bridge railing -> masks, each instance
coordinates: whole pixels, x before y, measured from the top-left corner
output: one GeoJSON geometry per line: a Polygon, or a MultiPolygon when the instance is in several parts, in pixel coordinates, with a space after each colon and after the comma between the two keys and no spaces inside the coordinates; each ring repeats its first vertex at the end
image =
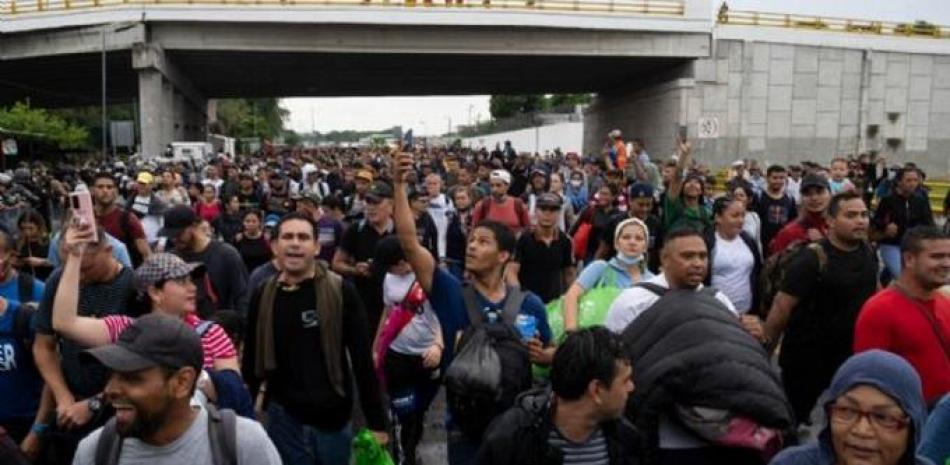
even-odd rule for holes
{"type": "Polygon", "coordinates": [[[849,19],[817,16],[730,10],[724,3],[717,16],[717,22],[720,24],[791,28],[866,34],[917,37],[950,38],[950,27],[937,25],[921,21],[910,23],[849,19]]]}
{"type": "Polygon", "coordinates": [[[670,17],[682,17],[685,9],[683,0],[0,0],[0,15],[19,15],[46,12],[60,12],[131,6],[154,6],[158,5],[181,6],[187,5],[206,6],[292,6],[376,6],[410,8],[460,8],[563,12],[598,13],[670,17]]]}

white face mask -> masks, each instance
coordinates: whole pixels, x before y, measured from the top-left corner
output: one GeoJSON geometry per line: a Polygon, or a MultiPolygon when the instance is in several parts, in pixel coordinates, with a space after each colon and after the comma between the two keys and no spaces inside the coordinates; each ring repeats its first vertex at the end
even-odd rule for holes
{"type": "Polygon", "coordinates": [[[571,180],[570,183],[572,186],[576,188],[581,186],[583,181],[581,180],[571,180]]]}

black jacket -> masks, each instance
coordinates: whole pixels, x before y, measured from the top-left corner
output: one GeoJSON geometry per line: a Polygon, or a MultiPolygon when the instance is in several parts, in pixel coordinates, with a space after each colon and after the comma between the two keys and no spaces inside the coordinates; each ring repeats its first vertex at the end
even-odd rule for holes
{"type": "Polygon", "coordinates": [[[628,403],[627,415],[644,437],[644,463],[657,463],[659,417],[664,414],[673,415],[673,406],[700,406],[723,410],[752,419],[760,425],[781,430],[787,441],[794,441],[793,413],[785,395],[779,376],[771,366],[768,355],[762,346],[741,327],[738,318],[716,299],[711,288],[707,291],[677,290],[670,291],[629,325],[621,335],[632,363],[637,386],[628,403]]]}
{"type": "MultiPolygon", "coordinates": [[[[486,432],[475,461],[477,465],[560,465],[564,462],[561,450],[549,445],[548,436],[553,427],[552,408],[553,394],[548,390],[535,390],[523,393],[516,400],[514,406],[493,421],[486,432]]],[[[606,441],[611,465],[639,465],[640,438],[635,428],[623,418],[601,424],[606,441]]]]}
{"type": "MultiPolygon", "coordinates": [[[[752,305],[750,309],[739,309],[742,310],[748,310],[754,314],[758,312],[760,305],[760,299],[759,278],[763,268],[763,261],[761,251],[753,238],[744,231],[740,231],[740,237],[750,250],[754,258],[753,272],[750,275],[750,288],[752,292],[752,305]]],[[[704,235],[704,239],[708,254],[708,268],[707,275],[704,281],[704,286],[711,286],[712,272],[714,265],[714,255],[716,240],[715,229],[710,229],[704,235]]]]}
{"type": "Polygon", "coordinates": [[[899,245],[902,237],[907,230],[919,225],[935,225],[929,199],[925,196],[914,194],[906,198],[895,192],[881,199],[875,212],[872,222],[872,228],[883,232],[888,224],[893,223],[898,226],[898,234],[892,238],[883,238],[878,242],[889,245],[899,245]]]}

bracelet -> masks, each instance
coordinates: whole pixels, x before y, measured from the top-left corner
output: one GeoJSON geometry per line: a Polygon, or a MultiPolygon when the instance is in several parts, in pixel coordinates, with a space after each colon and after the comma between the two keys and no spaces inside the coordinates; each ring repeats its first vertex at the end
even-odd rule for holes
{"type": "Polygon", "coordinates": [[[31,432],[36,433],[34,434],[40,435],[44,434],[47,430],[49,426],[47,423],[34,423],[31,427],[31,432]]]}

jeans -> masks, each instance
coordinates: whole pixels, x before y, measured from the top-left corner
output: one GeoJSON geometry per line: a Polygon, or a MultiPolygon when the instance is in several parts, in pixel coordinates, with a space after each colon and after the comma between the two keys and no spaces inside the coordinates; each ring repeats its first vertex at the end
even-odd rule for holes
{"type": "Polygon", "coordinates": [[[900,275],[901,271],[901,254],[899,246],[893,245],[880,244],[879,247],[880,256],[885,266],[893,279],[897,279],[900,275]]]}
{"type": "Polygon", "coordinates": [[[430,369],[423,366],[423,360],[421,356],[402,354],[390,349],[386,352],[384,364],[387,391],[390,398],[391,408],[395,418],[394,424],[396,432],[393,443],[397,450],[396,457],[398,465],[416,465],[416,449],[423,435],[425,415],[440,386],[437,368],[430,369]]]}
{"type": "Polygon", "coordinates": [[[308,425],[304,425],[289,415],[283,407],[272,400],[267,407],[267,419],[266,430],[278,451],[284,465],[333,465],[349,463],[352,438],[352,432],[349,424],[339,431],[323,431],[308,425]]]}

